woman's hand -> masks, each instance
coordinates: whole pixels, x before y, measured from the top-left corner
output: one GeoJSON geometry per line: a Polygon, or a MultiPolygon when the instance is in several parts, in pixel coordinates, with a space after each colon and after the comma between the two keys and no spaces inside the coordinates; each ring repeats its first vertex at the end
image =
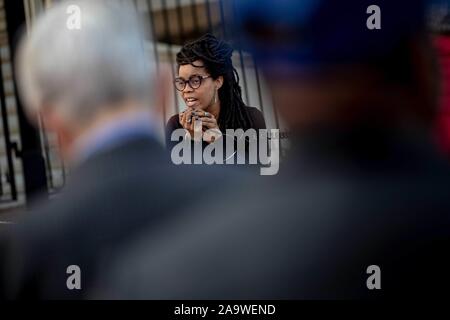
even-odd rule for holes
{"type": "Polygon", "coordinates": [[[202,125],[202,128],[204,132],[208,130],[209,130],[208,134],[204,133],[204,141],[208,142],[209,143],[213,142],[219,138],[220,138],[221,134],[216,118],[210,113],[206,112],[202,110],[194,110],[194,113],[193,113],[197,120],[201,121],[202,125]]]}
{"type": "Polygon", "coordinates": [[[179,114],[179,119],[180,123],[184,129],[188,130],[193,140],[194,136],[194,121],[201,121],[202,127],[202,131],[211,130],[209,133],[204,136],[204,141],[210,143],[218,139],[221,135],[221,134],[216,118],[211,114],[200,109],[188,108],[179,114]]]}
{"type": "Polygon", "coordinates": [[[195,111],[191,108],[187,108],[187,109],[180,113],[179,116],[179,121],[183,128],[187,130],[190,134],[192,139],[193,139],[194,131],[194,122],[192,118],[192,112],[195,111]]]}
{"type": "Polygon", "coordinates": [[[206,112],[202,110],[198,110],[194,109],[193,114],[196,118],[198,120],[202,121],[203,132],[209,129],[215,129],[215,128],[219,129],[219,127],[217,121],[214,116],[210,113],[206,112]]]}

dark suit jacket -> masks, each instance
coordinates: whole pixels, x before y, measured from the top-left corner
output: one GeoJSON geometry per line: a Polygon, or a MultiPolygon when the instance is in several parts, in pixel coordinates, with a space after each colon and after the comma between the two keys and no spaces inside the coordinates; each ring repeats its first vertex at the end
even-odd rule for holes
{"type": "Polygon", "coordinates": [[[194,167],[177,167],[171,163],[162,147],[155,141],[147,137],[137,137],[132,140],[114,148],[94,155],[71,172],[71,178],[62,193],[48,203],[36,207],[25,220],[17,224],[9,238],[5,260],[5,274],[9,298],[82,298],[89,292],[96,275],[104,270],[108,260],[127,242],[146,227],[145,232],[153,232],[173,218],[180,209],[211,194],[215,194],[226,181],[221,174],[194,167]],[[66,272],[69,265],[78,265],[81,270],[81,282],[82,290],[67,290],[66,281],[69,276],[66,272]]]}
{"type": "Polygon", "coordinates": [[[247,184],[241,182],[239,191],[222,198],[223,202],[214,212],[201,212],[201,207],[191,215],[184,215],[165,229],[165,236],[147,235],[128,248],[102,284],[105,288],[99,297],[137,299],[315,299],[436,297],[443,298],[448,295],[448,255],[450,239],[450,172],[448,164],[442,161],[430,144],[414,139],[404,139],[388,132],[373,135],[357,131],[349,134],[329,133],[298,144],[299,150],[280,169],[279,175],[274,177],[260,177],[263,181],[254,180],[247,184]],[[381,290],[369,290],[367,267],[377,265],[381,270],[381,290]],[[149,242],[153,244],[152,250],[147,250],[149,242]]]}

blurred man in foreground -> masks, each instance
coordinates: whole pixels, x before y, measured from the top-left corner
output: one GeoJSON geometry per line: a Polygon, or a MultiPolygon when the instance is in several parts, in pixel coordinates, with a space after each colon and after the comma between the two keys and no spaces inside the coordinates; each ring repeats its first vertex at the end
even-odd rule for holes
{"type": "Polygon", "coordinates": [[[237,25],[247,49],[251,50],[265,73],[277,109],[291,127],[293,148],[290,160],[281,167],[279,177],[268,177],[267,182],[241,186],[239,195],[230,195],[214,213],[199,210],[194,216],[184,216],[157,234],[145,235],[121,257],[107,278],[99,284],[98,296],[111,298],[188,299],[251,299],[440,297],[448,287],[448,267],[450,196],[450,170],[430,142],[436,106],[436,84],[430,48],[424,27],[422,4],[418,1],[407,2],[379,1],[375,10],[369,1],[349,1],[344,3],[330,0],[312,1],[236,0],[237,25]],[[381,30],[371,16],[381,9],[381,30]]]}
{"type": "Polygon", "coordinates": [[[204,184],[214,181],[211,175],[185,189],[185,180],[194,181],[198,176],[184,168],[182,176],[170,162],[158,141],[156,131],[157,111],[163,97],[157,94],[163,92],[164,74],[158,76],[146,37],[146,30],[134,8],[122,1],[71,1],[57,4],[37,20],[30,34],[23,41],[18,57],[18,75],[21,92],[30,117],[38,124],[38,113],[48,129],[60,137],[62,155],[72,166],[70,178],[64,191],[48,203],[37,207],[22,221],[15,226],[8,238],[7,248],[2,261],[4,283],[0,288],[6,290],[7,298],[81,298],[87,294],[96,275],[102,268],[99,261],[112,255],[144,225],[148,228],[163,225],[177,210],[194,200],[190,193],[204,188],[204,184]],[[79,24],[71,20],[73,12],[80,12],[79,24]]]}

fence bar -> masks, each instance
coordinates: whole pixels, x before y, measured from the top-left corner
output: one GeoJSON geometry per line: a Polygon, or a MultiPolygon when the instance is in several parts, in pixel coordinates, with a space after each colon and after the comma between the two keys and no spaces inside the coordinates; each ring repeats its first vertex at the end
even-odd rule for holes
{"type": "Polygon", "coordinates": [[[15,175],[12,156],[12,151],[13,147],[11,141],[9,129],[8,117],[7,110],[5,93],[4,88],[4,80],[3,76],[2,63],[0,63],[0,87],[1,109],[2,119],[4,138],[7,161],[9,181],[8,182],[10,186],[11,190],[11,197],[13,201],[17,200],[17,192],[15,179],[15,175]]]}

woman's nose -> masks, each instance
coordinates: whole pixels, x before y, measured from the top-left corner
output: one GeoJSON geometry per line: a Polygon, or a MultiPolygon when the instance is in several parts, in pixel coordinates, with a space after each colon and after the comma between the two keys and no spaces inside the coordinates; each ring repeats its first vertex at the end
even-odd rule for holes
{"type": "Polygon", "coordinates": [[[183,93],[188,92],[192,92],[193,90],[190,86],[189,84],[186,84],[185,88],[183,89],[183,93]]]}

